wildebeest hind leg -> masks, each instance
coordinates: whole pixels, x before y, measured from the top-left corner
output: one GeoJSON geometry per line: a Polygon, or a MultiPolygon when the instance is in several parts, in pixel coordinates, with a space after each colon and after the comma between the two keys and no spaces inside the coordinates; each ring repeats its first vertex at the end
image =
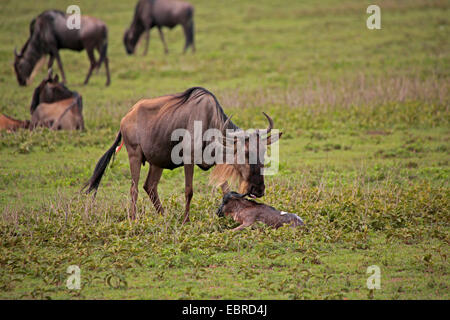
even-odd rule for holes
{"type": "Polygon", "coordinates": [[[131,148],[127,149],[129,158],[130,168],[132,178],[132,182],[130,190],[131,202],[131,206],[129,216],[131,220],[134,220],[136,216],[136,204],[138,196],[138,185],[141,167],[142,159],[142,153],[138,152],[141,149],[138,147],[134,150],[131,148]]]}
{"type": "Polygon", "coordinates": [[[144,185],[144,189],[147,193],[155,208],[160,214],[164,214],[164,210],[160,201],[159,196],[157,191],[157,187],[161,177],[163,170],[162,168],[149,164],[149,170],[147,178],[144,185]]]}
{"type": "Polygon", "coordinates": [[[105,57],[104,59],[105,69],[106,67],[106,72],[107,80],[106,84],[108,87],[110,83],[110,79],[109,62],[108,57],[105,57]]]}
{"type": "Polygon", "coordinates": [[[189,218],[189,214],[190,204],[193,194],[193,181],[194,165],[192,164],[186,164],[184,165],[185,177],[185,196],[186,200],[185,213],[183,223],[184,224],[190,220],[189,218]]]}

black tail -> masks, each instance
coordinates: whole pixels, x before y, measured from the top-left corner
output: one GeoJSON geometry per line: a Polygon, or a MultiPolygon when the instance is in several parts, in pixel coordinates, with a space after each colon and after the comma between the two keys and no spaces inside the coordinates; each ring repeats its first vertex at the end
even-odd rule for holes
{"type": "Polygon", "coordinates": [[[185,54],[189,46],[193,47],[192,48],[192,51],[195,52],[194,35],[194,21],[193,17],[194,13],[194,8],[192,7],[188,7],[186,13],[186,21],[183,25],[184,32],[185,36],[185,45],[183,51],[185,54]]]}
{"type": "Polygon", "coordinates": [[[95,167],[94,172],[92,176],[88,182],[83,186],[83,191],[87,187],[89,187],[86,193],[91,193],[94,189],[96,193],[102,178],[108,165],[112,158],[115,153],[116,148],[120,143],[122,139],[122,135],[120,130],[115,141],[108,151],[101,157],[95,167]]]}

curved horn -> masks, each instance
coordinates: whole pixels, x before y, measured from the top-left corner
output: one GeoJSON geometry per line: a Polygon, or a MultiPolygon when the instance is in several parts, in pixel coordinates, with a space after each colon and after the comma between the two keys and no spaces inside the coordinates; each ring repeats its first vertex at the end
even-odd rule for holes
{"type": "Polygon", "coordinates": [[[234,139],[231,139],[227,137],[227,132],[226,132],[228,124],[229,124],[233,115],[229,116],[231,117],[228,117],[224,124],[222,126],[221,130],[223,137],[223,144],[225,145],[227,141],[234,143],[234,139]]]}
{"type": "Polygon", "coordinates": [[[226,130],[228,125],[231,120],[231,118],[234,116],[232,115],[229,117],[228,117],[224,124],[222,126],[222,130],[221,130],[224,135],[226,136],[226,130]]]}
{"type": "Polygon", "coordinates": [[[267,119],[269,123],[269,125],[267,129],[266,130],[266,134],[269,135],[269,134],[273,128],[274,126],[273,120],[272,120],[270,116],[269,116],[264,112],[262,112],[267,119]]]}

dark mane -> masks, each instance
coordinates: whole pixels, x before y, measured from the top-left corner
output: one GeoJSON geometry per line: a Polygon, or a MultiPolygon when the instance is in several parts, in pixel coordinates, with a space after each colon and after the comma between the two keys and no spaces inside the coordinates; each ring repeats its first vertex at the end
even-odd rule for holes
{"type": "Polygon", "coordinates": [[[131,25],[135,27],[135,33],[137,33],[136,36],[139,37],[142,33],[144,31],[143,29],[143,25],[139,18],[140,6],[141,2],[139,1],[136,5],[134,14],[133,19],[131,25]]]}
{"type": "MultiPolygon", "coordinates": [[[[183,105],[192,98],[196,98],[200,97],[204,95],[210,95],[214,99],[218,113],[222,122],[225,122],[228,118],[219,102],[217,98],[213,93],[206,89],[202,87],[192,87],[181,93],[176,95],[172,98],[178,100],[172,107],[176,109],[183,105]]],[[[229,121],[227,129],[239,130],[239,127],[235,125],[232,121],[229,121]]]]}

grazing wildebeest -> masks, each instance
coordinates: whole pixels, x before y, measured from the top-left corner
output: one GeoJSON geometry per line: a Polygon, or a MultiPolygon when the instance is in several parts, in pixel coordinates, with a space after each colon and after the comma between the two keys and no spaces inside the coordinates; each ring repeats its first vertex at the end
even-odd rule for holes
{"type": "Polygon", "coordinates": [[[23,128],[28,129],[30,126],[30,121],[28,120],[22,121],[24,120],[18,120],[5,115],[0,113],[0,130],[14,131],[20,128],[23,128]]]}
{"type": "MultiPolygon", "coordinates": [[[[208,163],[202,159],[199,163],[194,161],[188,162],[183,160],[179,163],[174,163],[172,156],[172,151],[179,141],[172,141],[172,135],[175,129],[184,129],[195,137],[194,126],[200,122],[202,134],[209,129],[215,129],[221,134],[228,129],[244,132],[231,122],[224,112],[217,99],[212,93],[202,87],[193,87],[180,94],[163,96],[152,99],[145,99],[138,101],[121,121],[120,130],[113,145],[99,160],[90,179],[86,184],[87,192],[96,191],[107,166],[123,138],[128,154],[132,179],[132,183],[130,191],[132,203],[130,214],[131,219],[135,218],[138,184],[141,167],[145,162],[149,162],[149,171],[144,188],[159,214],[164,212],[158,195],[157,188],[163,169],[173,169],[184,165],[185,181],[185,193],[186,203],[183,223],[189,221],[189,208],[193,193],[193,183],[194,164],[198,165],[203,171],[215,166],[211,176],[212,180],[225,191],[229,191],[227,183],[228,178],[236,178],[240,184],[240,190],[255,197],[263,197],[265,189],[263,172],[265,147],[279,139],[278,135],[268,136],[273,127],[273,120],[265,114],[270,124],[264,136],[257,131],[251,136],[246,137],[245,152],[245,163],[241,164],[233,158],[233,163],[226,162],[222,163],[218,162],[208,163]],[[257,139],[258,148],[249,148],[248,143],[250,138],[257,139]],[[254,164],[249,162],[249,158],[257,159],[254,164]]],[[[202,153],[212,142],[201,142],[200,145],[202,153]]],[[[196,155],[190,154],[191,159],[196,155]]]]}
{"type": "Polygon", "coordinates": [[[181,24],[183,28],[185,36],[185,45],[183,50],[184,54],[190,45],[195,53],[194,34],[194,22],[193,18],[194,12],[194,7],[190,4],[186,2],[170,0],[140,0],[136,5],[134,17],[130,27],[125,32],[123,41],[128,54],[133,54],[137,43],[143,33],[145,33],[146,41],[144,55],[146,54],[149,46],[150,31],[153,27],[157,27],[160,35],[161,40],[164,46],[165,53],[169,53],[163,34],[162,27],[174,28],[176,25],[181,24]]]}
{"type": "Polygon", "coordinates": [[[239,231],[251,225],[257,221],[262,222],[274,228],[278,228],[285,224],[291,225],[292,227],[303,226],[304,224],[303,220],[295,214],[280,211],[270,206],[244,198],[248,195],[235,192],[229,192],[224,195],[222,202],[217,212],[218,217],[226,216],[230,216],[237,222],[241,224],[232,230],[235,231],[239,231]]]}
{"type": "Polygon", "coordinates": [[[92,72],[96,68],[100,68],[101,64],[105,63],[107,79],[106,85],[110,84],[109,64],[107,54],[107,28],[104,22],[96,18],[88,16],[81,16],[81,20],[80,29],[70,29],[66,26],[68,17],[64,12],[56,10],[49,10],[43,12],[30,23],[30,36],[19,54],[14,50],[15,58],[14,67],[19,84],[23,86],[28,84],[30,76],[38,61],[46,54],[51,55],[47,66],[50,68],[56,58],[64,82],[66,82],[65,76],[59,52],[60,49],[68,49],[79,51],[86,49],[90,62],[90,68],[83,84],[87,84],[92,72]],[[99,52],[100,56],[98,61],[95,60],[94,52],[95,48],[99,52]]]}
{"type": "Polygon", "coordinates": [[[84,122],[82,114],[82,97],[76,93],[74,97],[51,103],[40,103],[32,114],[31,123],[32,128],[39,126],[44,126],[54,130],[84,130],[84,122]]]}
{"type": "Polygon", "coordinates": [[[43,102],[50,103],[66,99],[75,96],[77,93],[68,89],[63,83],[59,82],[58,74],[52,77],[52,69],[49,69],[47,77],[38,85],[34,91],[30,107],[30,113],[32,114],[39,104],[43,102]]]}

